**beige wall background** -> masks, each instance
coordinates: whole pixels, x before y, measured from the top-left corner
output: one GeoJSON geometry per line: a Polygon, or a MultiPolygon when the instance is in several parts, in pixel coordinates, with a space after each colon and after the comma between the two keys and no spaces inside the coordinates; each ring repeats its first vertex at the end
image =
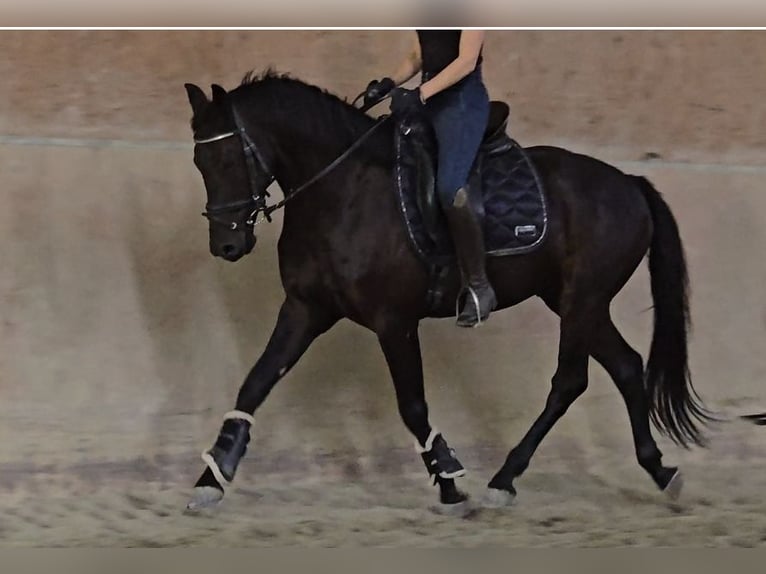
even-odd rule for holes
{"type": "MultiPolygon", "coordinates": [[[[82,516],[80,534],[64,527],[47,531],[21,519],[5,526],[10,542],[134,541],[131,527],[104,528],[125,501],[120,493],[143,484],[160,500],[169,491],[182,494],[201,468],[198,455],[212,440],[247,370],[264,347],[282,297],[274,257],[281,219],[261,227],[257,251],[234,266],[209,256],[202,182],[192,163],[188,107],[183,82],[236,86],[246,71],[272,66],[351,99],[373,78],[392,71],[413,36],[407,31],[14,31],[0,31],[0,434],[0,488],[9,493],[2,504],[39,502],[35,520],[65,525],[69,515],[82,516]],[[71,495],[93,491],[105,493],[97,509],[44,512],[71,495]]],[[[766,32],[751,31],[492,31],[487,34],[485,76],[492,96],[512,104],[511,135],[524,144],[554,144],[597,155],[631,172],[647,175],[665,194],[679,221],[692,272],[694,333],[690,357],[697,387],[711,405],[728,414],[766,408],[766,314],[763,252],[766,245],[766,32]]],[[[253,444],[242,471],[242,489],[270,483],[277,493],[294,479],[309,473],[320,485],[396,480],[402,474],[421,486],[407,507],[420,506],[431,494],[396,411],[392,387],[373,335],[345,322],[317,342],[259,412],[253,444]]],[[[477,486],[487,480],[542,407],[555,366],[558,320],[535,300],[495,316],[481,333],[460,332],[447,321],[425,321],[421,332],[432,417],[471,468],[477,486]],[[459,364],[454,355],[462,348],[471,358],[459,364]]],[[[590,518],[548,542],[586,535],[591,525],[610,541],[616,515],[598,512],[606,489],[629,485],[627,495],[609,499],[618,515],[637,516],[635,492],[654,497],[653,486],[634,462],[627,418],[618,394],[601,369],[593,366],[591,387],[544,443],[525,484],[532,499],[564,508],[568,492],[590,518]],[[566,477],[599,477],[592,491],[566,477]]],[[[717,431],[711,450],[686,453],[661,440],[670,462],[682,462],[694,478],[690,490],[730,513],[722,522],[763,518],[763,429],[736,426],[717,431]]],[[[648,350],[651,324],[647,271],[643,265],[615,302],[614,315],[626,338],[644,353],[648,350]]],[[[517,526],[504,524],[505,541],[532,542],[534,511],[521,509],[517,526]]],[[[694,532],[666,521],[666,540],[695,543],[694,532]]],[[[148,519],[132,523],[172,543],[177,535],[148,519]]],[[[308,504],[297,510],[315,518],[328,508],[308,504]]],[[[270,508],[275,524],[286,519],[277,506],[270,508]]],[[[657,535],[638,526],[640,542],[657,535]]],[[[207,536],[195,522],[190,537],[207,536]]],[[[719,518],[695,513],[708,526],[719,518]]],[[[402,527],[397,513],[390,528],[402,527]]]]}
{"type": "MultiPolygon", "coordinates": [[[[491,31],[487,33],[485,75],[492,97],[509,101],[513,108],[512,132],[519,140],[593,147],[620,160],[640,159],[647,152],[659,153],[667,159],[762,165],[766,148],[764,100],[766,96],[766,35],[761,31],[491,31]]],[[[0,134],[186,141],[188,137],[188,113],[183,82],[235,86],[247,70],[273,67],[352,99],[370,79],[393,71],[412,40],[412,31],[3,31],[0,35],[3,112],[0,116],[0,134]]]]}

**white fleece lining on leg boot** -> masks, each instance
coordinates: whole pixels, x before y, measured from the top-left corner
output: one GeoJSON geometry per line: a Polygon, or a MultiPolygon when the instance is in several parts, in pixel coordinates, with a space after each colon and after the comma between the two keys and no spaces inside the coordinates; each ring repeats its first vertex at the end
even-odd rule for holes
{"type": "Polygon", "coordinates": [[[243,420],[247,422],[252,426],[254,425],[255,421],[254,417],[248,413],[238,410],[234,410],[229,412],[224,415],[224,421],[229,420],[243,420]]]}
{"type": "Polygon", "coordinates": [[[230,483],[222,474],[217,464],[211,455],[206,451],[202,453],[201,457],[213,474],[216,480],[223,486],[228,486],[230,483]]]}
{"type": "Polygon", "coordinates": [[[442,472],[439,473],[439,477],[446,479],[452,479],[462,477],[466,474],[466,470],[465,469],[461,469],[452,473],[442,472]]]}
{"type": "Polygon", "coordinates": [[[438,430],[433,427],[426,441],[425,446],[421,446],[416,439],[415,443],[416,453],[421,454],[426,453],[432,449],[435,438],[440,434],[438,430]]]}

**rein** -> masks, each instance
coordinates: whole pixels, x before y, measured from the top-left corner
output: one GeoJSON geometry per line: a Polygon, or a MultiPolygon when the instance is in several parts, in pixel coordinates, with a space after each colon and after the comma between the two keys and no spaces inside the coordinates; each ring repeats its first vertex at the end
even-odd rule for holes
{"type": "MultiPolygon", "coordinates": [[[[295,189],[289,190],[281,201],[272,205],[266,205],[266,199],[269,195],[266,189],[276,179],[254,142],[248,135],[236,109],[232,105],[232,114],[237,130],[202,139],[194,139],[195,144],[206,144],[216,142],[236,136],[240,137],[247,166],[251,195],[248,199],[235,201],[215,206],[206,206],[206,211],[201,214],[212,222],[221,224],[235,230],[241,226],[254,227],[264,220],[255,220],[261,211],[268,222],[272,221],[271,214],[280,209],[300,193],[327,175],[343,162],[370,137],[373,133],[392,116],[387,115],[381,116],[374,125],[370,128],[340,155],[323,169],[295,189]],[[253,209],[244,222],[230,221],[217,217],[221,214],[253,206],[253,209]],[[258,189],[256,161],[269,180],[265,187],[262,196],[258,189]]],[[[365,104],[359,109],[364,112],[386,99],[388,95],[377,101],[365,104]]],[[[363,92],[353,102],[353,106],[364,94],[363,92]]]]}
{"type": "Polygon", "coordinates": [[[370,137],[374,131],[388,120],[391,117],[387,115],[382,117],[344,152],[319,172],[298,187],[288,192],[283,199],[276,204],[266,207],[263,211],[265,218],[270,222],[270,214],[283,207],[289,201],[301,192],[325,176],[333,170],[346,159],[370,137]]]}

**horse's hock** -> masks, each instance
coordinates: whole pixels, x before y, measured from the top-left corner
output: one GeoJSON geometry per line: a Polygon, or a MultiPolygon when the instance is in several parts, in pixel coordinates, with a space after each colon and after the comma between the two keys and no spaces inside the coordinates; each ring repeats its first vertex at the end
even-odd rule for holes
{"type": "MultiPolygon", "coordinates": [[[[72,544],[200,541],[250,544],[254,520],[277,541],[309,536],[289,526],[285,509],[316,525],[312,540],[392,543],[459,535],[453,522],[418,530],[424,510],[433,495],[398,415],[389,376],[373,335],[345,322],[321,338],[260,409],[221,533],[159,516],[182,507],[203,448],[207,447],[252,361],[262,350],[281,300],[275,245],[282,219],[261,227],[255,252],[235,266],[216,261],[208,254],[203,185],[193,165],[185,82],[235,86],[246,71],[270,65],[352,99],[372,79],[391,69],[411,39],[402,31],[1,31],[0,138],[3,210],[0,214],[0,381],[0,434],[15,438],[0,445],[0,490],[16,494],[4,499],[4,514],[23,518],[2,524],[5,544],[72,544]],[[78,529],[49,527],[65,525],[74,512],[81,518],[78,529]],[[143,514],[147,507],[159,513],[156,520],[143,514]]],[[[730,414],[766,411],[766,376],[763,248],[766,244],[766,148],[760,120],[766,88],[761,70],[766,32],[583,31],[491,31],[487,38],[485,75],[492,97],[511,103],[510,134],[524,145],[553,144],[598,156],[630,172],[648,176],[664,194],[679,222],[691,270],[693,333],[689,358],[697,390],[711,406],[730,414]]],[[[589,389],[547,438],[524,479],[524,501],[484,535],[483,542],[652,544],[761,543],[766,473],[762,426],[730,424],[713,434],[710,450],[685,453],[659,438],[666,460],[683,466],[690,506],[682,530],[656,508],[654,491],[635,466],[624,406],[606,374],[594,365],[589,389]]],[[[427,390],[433,422],[449,436],[469,474],[464,485],[475,495],[543,406],[556,362],[558,320],[536,300],[495,315],[480,332],[460,332],[450,320],[424,322],[421,332],[427,390]],[[453,361],[459,347],[470,357],[470,363],[453,361]]],[[[615,302],[612,315],[625,336],[646,358],[651,322],[648,275],[641,267],[615,302]]]]}

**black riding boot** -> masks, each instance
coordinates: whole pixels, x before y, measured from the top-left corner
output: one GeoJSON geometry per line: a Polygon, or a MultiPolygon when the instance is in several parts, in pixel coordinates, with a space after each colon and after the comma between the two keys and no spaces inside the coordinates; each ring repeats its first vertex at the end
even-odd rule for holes
{"type": "Polygon", "coordinates": [[[469,201],[468,186],[459,188],[453,203],[445,212],[455,248],[463,283],[458,303],[462,295],[464,302],[457,319],[457,326],[470,327],[477,326],[489,316],[490,312],[496,308],[497,302],[494,291],[486,275],[485,266],[485,250],[482,227],[469,201]]]}

